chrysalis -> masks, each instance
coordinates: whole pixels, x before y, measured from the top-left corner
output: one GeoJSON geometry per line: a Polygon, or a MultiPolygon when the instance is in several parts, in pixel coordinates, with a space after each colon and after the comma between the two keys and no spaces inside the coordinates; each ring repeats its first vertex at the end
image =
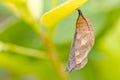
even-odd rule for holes
{"type": "Polygon", "coordinates": [[[73,41],[70,53],[68,62],[67,71],[77,70],[83,68],[87,63],[87,56],[89,52],[93,46],[94,42],[94,34],[93,27],[88,19],[85,17],[84,16],[80,10],[78,10],[79,15],[76,23],[76,28],[73,41]]]}

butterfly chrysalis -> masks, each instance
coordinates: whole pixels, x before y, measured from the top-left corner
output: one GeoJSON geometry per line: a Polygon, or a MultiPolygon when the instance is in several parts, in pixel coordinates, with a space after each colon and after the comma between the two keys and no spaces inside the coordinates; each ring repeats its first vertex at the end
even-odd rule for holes
{"type": "Polygon", "coordinates": [[[78,9],[78,14],[79,12],[78,18],[76,23],[76,27],[73,41],[70,53],[67,67],[67,71],[77,70],[83,68],[87,63],[87,56],[92,47],[93,47],[94,43],[94,34],[93,27],[90,21],[82,14],[81,10],[78,9]]]}

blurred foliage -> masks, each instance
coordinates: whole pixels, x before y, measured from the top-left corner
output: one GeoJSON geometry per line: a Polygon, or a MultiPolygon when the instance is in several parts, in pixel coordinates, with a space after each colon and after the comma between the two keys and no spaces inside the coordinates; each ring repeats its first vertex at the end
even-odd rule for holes
{"type": "Polygon", "coordinates": [[[77,3],[82,1],[80,0],[69,0],[68,3],[72,1],[75,3],[73,4],[71,3],[69,6],[72,4],[73,8],[72,8],[65,10],[58,5],[62,4],[66,6],[65,4],[65,0],[36,0],[32,2],[32,0],[0,0],[1,1],[0,6],[0,80],[70,80],[120,80],[120,76],[119,78],[120,72],[120,14],[120,0],[91,0],[87,1],[83,6],[83,3],[78,4],[77,3]],[[68,57],[70,51],[71,43],[74,33],[75,25],[78,14],[76,10],[75,11],[76,8],[81,6],[82,5],[81,9],[86,16],[90,19],[94,26],[95,33],[96,37],[96,41],[94,46],[90,53],[89,54],[89,60],[87,66],[80,70],[72,72],[69,73],[65,72],[65,67],[67,63],[68,57]],[[45,15],[49,16],[49,18],[45,18],[46,20],[54,22],[54,26],[53,23],[51,28],[47,28],[49,27],[49,22],[44,25],[40,21],[40,17],[42,20],[45,15]],[[54,7],[55,9],[52,11],[57,10],[57,11],[56,15],[60,15],[58,20],[58,17],[55,18],[53,14],[51,14],[52,10],[50,9],[54,7]],[[63,68],[61,70],[61,64],[63,68]],[[63,13],[59,13],[61,12],[62,9],[63,13]],[[46,26],[45,28],[46,24],[48,24],[47,27],[46,26]],[[60,10],[56,9],[60,8],[60,10]],[[63,14],[62,16],[59,14],[63,14]],[[76,4],[78,5],[74,6],[76,4]],[[58,6],[57,8],[55,7],[58,6]]]}

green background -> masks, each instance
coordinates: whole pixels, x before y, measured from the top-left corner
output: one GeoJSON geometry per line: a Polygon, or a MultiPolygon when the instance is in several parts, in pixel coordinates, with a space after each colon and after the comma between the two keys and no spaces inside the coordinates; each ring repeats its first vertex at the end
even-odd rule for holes
{"type": "MultiPolygon", "coordinates": [[[[89,0],[86,4],[81,7],[83,14],[87,16],[91,21],[94,27],[95,35],[96,36],[95,40],[95,44],[90,53],[89,54],[88,59],[89,59],[88,63],[83,69],[75,71],[68,73],[71,80],[120,80],[120,4],[119,6],[120,2],[119,0],[89,0]]],[[[36,58],[23,55],[17,53],[12,51],[2,49],[3,47],[2,48],[0,43],[0,80],[25,80],[23,79],[26,78],[32,78],[30,79],[25,79],[26,80],[60,80],[53,66],[49,60],[37,59],[36,58]]],[[[0,41],[7,44],[8,43],[13,43],[20,46],[36,49],[45,51],[46,50],[44,44],[38,37],[32,29],[29,24],[28,24],[22,19],[17,17],[8,9],[6,7],[2,2],[0,5],[0,41]],[[5,21],[8,20],[8,22],[5,21]]],[[[66,66],[67,64],[68,57],[70,50],[72,38],[73,38],[76,21],[78,15],[77,11],[74,11],[73,13],[64,19],[59,23],[57,24],[55,28],[51,30],[52,34],[52,41],[56,48],[58,53],[57,53],[63,65],[66,66]]],[[[44,0],[43,14],[48,11],[50,10],[50,8],[52,1],[48,0],[44,0]]],[[[58,5],[64,2],[66,0],[58,0],[58,5]]]]}

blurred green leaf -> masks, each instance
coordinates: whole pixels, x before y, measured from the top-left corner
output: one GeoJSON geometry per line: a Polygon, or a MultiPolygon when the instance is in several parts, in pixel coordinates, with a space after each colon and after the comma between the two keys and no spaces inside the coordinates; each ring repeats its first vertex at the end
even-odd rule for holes
{"type": "Polygon", "coordinates": [[[55,74],[54,69],[53,70],[51,63],[50,65],[48,61],[40,61],[32,59],[29,59],[25,57],[17,55],[12,55],[8,53],[0,53],[0,63],[1,67],[7,68],[11,73],[14,77],[15,75],[17,76],[17,80],[19,80],[22,76],[29,75],[29,74],[37,76],[39,80],[40,79],[47,80],[49,76],[49,79],[53,79],[54,80],[58,79],[57,75],[55,74]],[[51,73],[52,71],[52,75],[51,73]],[[46,76],[47,74],[47,78],[46,76]]]}

